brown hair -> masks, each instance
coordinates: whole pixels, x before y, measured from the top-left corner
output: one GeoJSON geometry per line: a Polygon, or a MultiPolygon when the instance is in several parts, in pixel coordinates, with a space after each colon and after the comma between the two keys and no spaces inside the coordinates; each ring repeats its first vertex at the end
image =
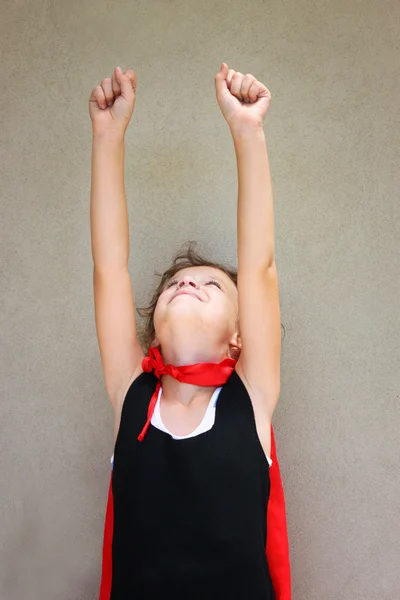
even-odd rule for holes
{"type": "MultiPolygon", "coordinates": [[[[145,318],[144,326],[138,329],[138,337],[144,351],[147,353],[155,337],[154,318],[154,314],[158,299],[163,290],[165,283],[179,271],[185,268],[195,266],[208,266],[216,268],[228,275],[237,288],[237,282],[238,274],[237,269],[231,266],[211,261],[200,255],[195,249],[197,242],[190,241],[185,243],[175,255],[171,266],[163,274],[155,272],[157,276],[162,278],[152,297],[148,306],[136,309],[139,315],[145,318]]],[[[237,320],[237,327],[239,325],[237,320]]]]}

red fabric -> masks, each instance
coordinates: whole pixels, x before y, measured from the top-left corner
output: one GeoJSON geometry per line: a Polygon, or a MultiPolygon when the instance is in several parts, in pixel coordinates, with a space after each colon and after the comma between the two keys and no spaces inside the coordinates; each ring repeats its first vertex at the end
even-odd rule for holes
{"type": "Polygon", "coordinates": [[[111,593],[112,573],[112,546],[113,530],[114,516],[113,505],[112,482],[112,473],[111,475],[105,521],[104,536],[102,563],[102,576],[100,590],[99,600],[110,600],[111,593]]]}
{"type": "Polygon", "coordinates": [[[281,479],[279,465],[276,453],[276,448],[273,428],[271,427],[271,459],[273,462],[270,468],[270,480],[271,488],[267,511],[267,538],[266,553],[270,572],[276,598],[276,600],[291,600],[291,585],[289,549],[285,505],[283,486],[281,479]]]}
{"type": "Polygon", "coordinates": [[[156,389],[150,401],[148,410],[147,421],[141,433],[138,438],[142,442],[151,422],[151,419],[157,402],[159,389],[161,385],[160,376],[167,374],[181,382],[197,385],[212,386],[221,386],[226,382],[235,366],[236,362],[235,360],[228,358],[219,363],[200,363],[178,367],[171,365],[164,365],[160,351],[156,348],[150,348],[148,354],[142,361],[142,367],[145,372],[153,372],[159,380],[157,383],[156,389]]]}
{"type": "MultiPolygon", "coordinates": [[[[271,487],[266,518],[268,532],[267,536],[266,553],[276,600],[291,600],[291,586],[289,552],[285,507],[284,494],[276,452],[274,433],[271,425],[271,455],[272,465],[270,469],[270,481],[271,487]]],[[[142,367],[145,372],[153,372],[159,380],[154,393],[149,403],[147,419],[142,431],[138,437],[139,441],[143,441],[151,420],[157,400],[161,382],[161,375],[168,374],[181,382],[207,386],[221,386],[226,382],[235,367],[236,360],[228,358],[219,363],[200,363],[178,367],[164,364],[161,354],[157,348],[150,348],[147,356],[142,360],[142,367]]],[[[112,492],[112,485],[110,480],[110,485],[104,534],[103,559],[103,568],[99,600],[110,600],[112,572],[113,499],[112,492]]]]}

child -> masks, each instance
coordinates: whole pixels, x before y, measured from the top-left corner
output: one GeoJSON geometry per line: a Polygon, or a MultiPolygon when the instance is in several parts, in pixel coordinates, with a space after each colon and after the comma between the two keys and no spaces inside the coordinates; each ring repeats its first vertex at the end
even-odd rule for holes
{"type": "Polygon", "coordinates": [[[144,342],[148,355],[144,353],[136,332],[134,303],[128,269],[129,233],[124,184],[124,135],[132,115],[136,96],[136,73],[118,69],[93,90],[89,102],[93,130],[91,206],[91,226],[96,327],[107,391],[115,414],[114,438],[115,444],[105,528],[101,600],[128,600],[135,598],[190,600],[290,600],[290,578],[283,494],[274,447],[271,423],[280,388],[280,319],[277,276],[274,258],[273,205],[265,138],[262,125],[271,99],[268,89],[250,74],[244,76],[223,64],[215,79],[217,101],[233,136],[238,165],[238,272],[200,257],[191,247],[165,272],[148,311],[144,342]]]}

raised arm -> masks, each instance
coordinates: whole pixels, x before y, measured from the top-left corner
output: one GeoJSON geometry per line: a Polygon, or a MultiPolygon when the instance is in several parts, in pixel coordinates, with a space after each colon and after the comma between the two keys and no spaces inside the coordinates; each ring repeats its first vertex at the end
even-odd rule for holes
{"type": "Polygon", "coordinates": [[[242,346],[236,370],[250,389],[258,431],[266,453],[270,452],[270,424],[280,391],[280,350],[281,346],[279,292],[274,250],[274,218],[272,189],[267,148],[263,125],[271,97],[269,90],[251,74],[244,75],[231,69],[224,62],[215,78],[217,99],[223,115],[230,127],[236,152],[238,172],[238,209],[237,213],[238,245],[238,296],[239,318],[242,346]]]}
{"type": "Polygon", "coordinates": [[[94,267],[93,271],[94,301],[96,329],[104,375],[106,390],[113,408],[119,411],[128,384],[143,359],[144,354],[137,337],[134,299],[128,267],[129,255],[129,225],[124,183],[124,175],[125,131],[133,110],[133,79],[128,78],[128,70],[122,83],[118,84],[119,74],[114,71],[113,78],[103,80],[102,84],[93,90],[90,100],[90,114],[93,126],[90,213],[91,244],[94,267]],[[124,107],[117,104],[118,101],[125,102],[130,110],[130,115],[123,111],[124,107]],[[103,99],[112,102],[111,108],[102,108],[103,99]]]}

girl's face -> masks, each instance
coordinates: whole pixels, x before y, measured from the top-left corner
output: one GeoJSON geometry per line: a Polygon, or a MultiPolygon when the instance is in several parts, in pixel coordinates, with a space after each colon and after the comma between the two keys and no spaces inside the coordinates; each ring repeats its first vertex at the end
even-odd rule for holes
{"type": "Polygon", "coordinates": [[[238,314],[238,300],[237,289],[233,281],[222,271],[214,267],[200,266],[183,268],[166,282],[163,290],[159,297],[154,314],[154,323],[157,339],[155,345],[162,340],[164,336],[177,332],[192,334],[198,333],[209,334],[211,340],[220,343],[231,338],[236,329],[236,321],[238,314]]]}

